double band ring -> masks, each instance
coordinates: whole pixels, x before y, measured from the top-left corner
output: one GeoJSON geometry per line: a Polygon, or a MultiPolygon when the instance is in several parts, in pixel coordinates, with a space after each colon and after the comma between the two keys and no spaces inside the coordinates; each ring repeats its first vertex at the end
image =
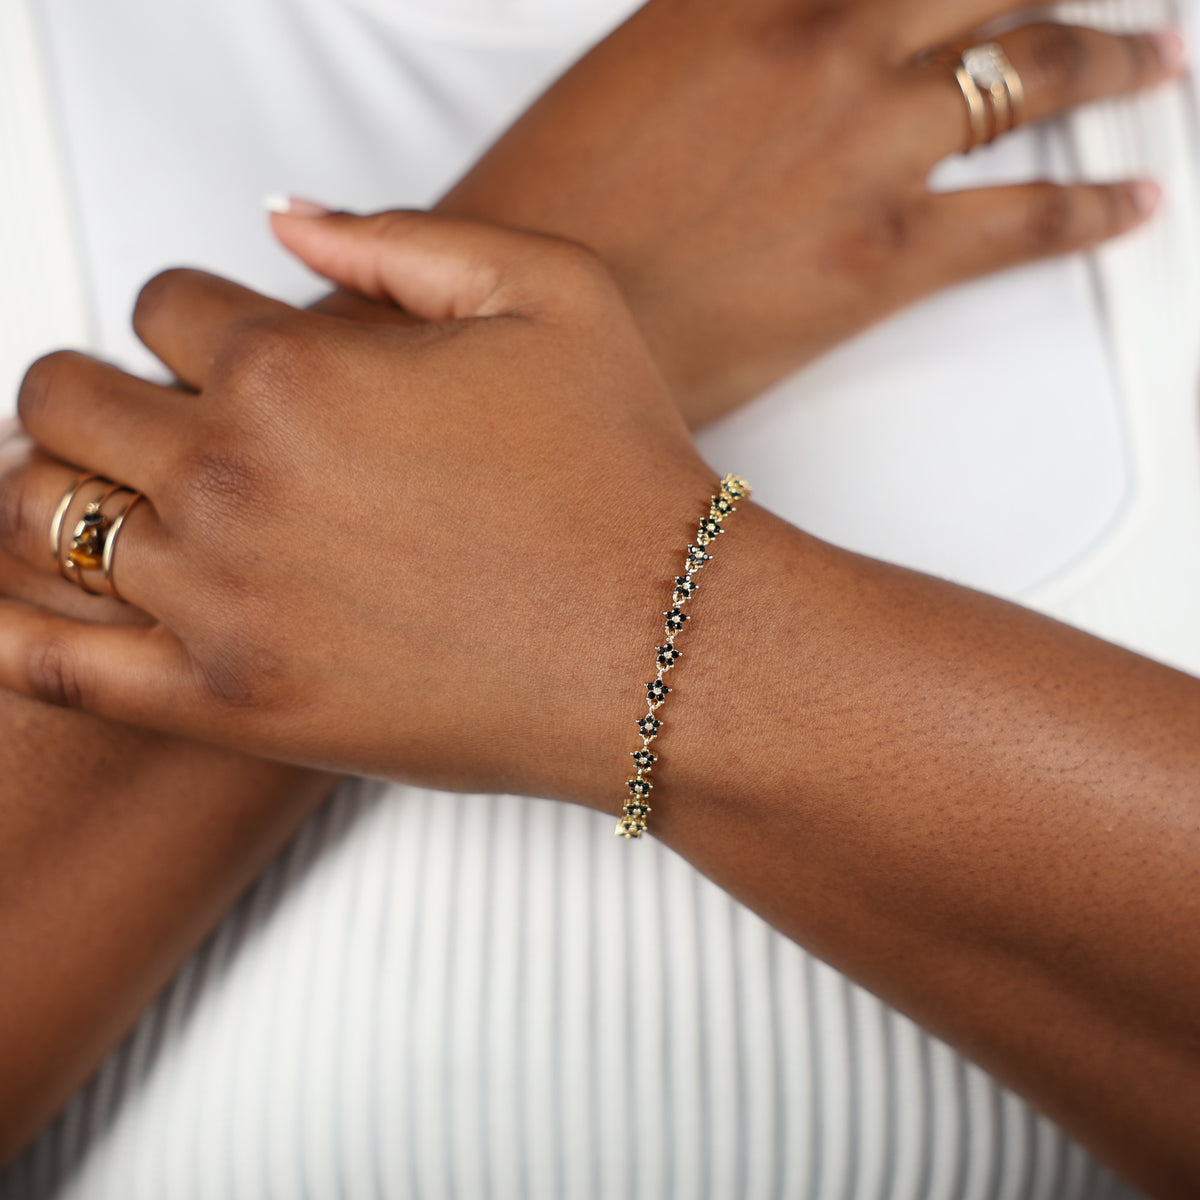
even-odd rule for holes
{"type": "Polygon", "coordinates": [[[956,56],[953,61],[956,82],[962,92],[968,108],[969,135],[966,151],[988,143],[1015,127],[1023,116],[1025,93],[1023,81],[1002,46],[994,41],[969,47],[956,56]]]}
{"type": "Polygon", "coordinates": [[[63,495],[53,517],[50,533],[50,546],[53,558],[61,575],[89,595],[102,595],[87,582],[87,571],[99,571],[108,594],[118,600],[123,600],[116,587],[113,576],[114,564],[118,538],[130,513],[143,498],[143,494],[94,474],[80,476],[63,495]],[[91,483],[102,483],[103,487],[99,495],[87,503],[73,530],[71,541],[64,556],[63,549],[63,534],[69,512],[83,488],[91,483]],[[118,511],[111,515],[105,512],[105,506],[111,497],[123,492],[129,497],[118,511]]]}

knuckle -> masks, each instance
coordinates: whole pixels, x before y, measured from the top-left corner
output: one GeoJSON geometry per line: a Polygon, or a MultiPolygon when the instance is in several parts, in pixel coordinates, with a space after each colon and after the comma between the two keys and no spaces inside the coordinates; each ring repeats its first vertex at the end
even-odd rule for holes
{"type": "Polygon", "coordinates": [[[400,239],[406,238],[421,228],[422,221],[428,221],[428,215],[417,210],[407,209],[392,209],[372,214],[359,220],[364,221],[372,236],[387,239],[393,238],[400,239]]]}
{"type": "Polygon", "coordinates": [[[297,328],[294,315],[282,316],[271,314],[241,320],[230,329],[214,368],[220,390],[236,396],[239,411],[247,411],[247,402],[273,406],[275,402],[293,393],[310,367],[312,358],[312,340],[297,328]]]}
{"type": "Polygon", "coordinates": [[[1047,25],[1040,30],[1032,44],[1032,59],[1042,88],[1069,95],[1079,91],[1089,72],[1091,57],[1086,41],[1078,29],[1065,25],[1047,25]]]}
{"type": "Polygon", "coordinates": [[[856,277],[873,277],[890,268],[909,250],[914,238],[915,213],[912,204],[896,200],[882,200],[868,203],[861,207],[856,219],[837,237],[831,240],[834,271],[856,277]]]}
{"type": "Polygon", "coordinates": [[[521,242],[511,244],[507,255],[479,265],[477,293],[490,298],[480,313],[537,314],[548,304],[557,309],[568,311],[587,309],[591,298],[604,290],[609,274],[599,259],[582,245],[562,238],[543,235],[521,235],[521,242]]]}
{"type": "Polygon", "coordinates": [[[18,412],[24,424],[32,431],[38,427],[54,403],[54,398],[64,385],[67,374],[75,365],[78,355],[71,351],[59,350],[46,355],[36,360],[25,372],[18,394],[18,412]]]}
{"type": "Polygon", "coordinates": [[[245,450],[214,440],[206,440],[195,447],[186,457],[181,470],[182,489],[187,506],[202,518],[228,515],[232,512],[256,505],[268,490],[268,474],[264,459],[245,450]]]}
{"type": "Polygon", "coordinates": [[[805,5],[772,14],[758,27],[756,41],[759,57],[769,62],[777,62],[791,69],[799,65],[811,70],[833,72],[859,62],[862,57],[857,41],[857,25],[854,19],[856,8],[839,0],[811,0],[805,5]]]}
{"type": "Polygon", "coordinates": [[[209,699],[226,708],[254,710],[260,712],[280,707],[283,695],[284,672],[279,658],[261,643],[245,635],[237,636],[225,631],[208,643],[196,661],[196,672],[205,693],[209,699]]]}
{"type": "Polygon", "coordinates": [[[85,695],[81,680],[78,656],[70,646],[60,640],[52,639],[34,648],[28,662],[28,677],[31,695],[44,703],[64,708],[78,709],[84,707],[85,695]]]}
{"type": "Polygon", "coordinates": [[[194,273],[190,268],[172,267],[159,272],[146,281],[140,289],[134,305],[132,320],[133,328],[140,337],[149,329],[156,314],[178,290],[194,273]]]}
{"type": "Polygon", "coordinates": [[[1039,192],[1030,200],[1024,216],[1024,237],[1030,251],[1034,254],[1049,253],[1076,240],[1079,222],[1077,205],[1069,192],[1058,188],[1049,188],[1039,192]]]}

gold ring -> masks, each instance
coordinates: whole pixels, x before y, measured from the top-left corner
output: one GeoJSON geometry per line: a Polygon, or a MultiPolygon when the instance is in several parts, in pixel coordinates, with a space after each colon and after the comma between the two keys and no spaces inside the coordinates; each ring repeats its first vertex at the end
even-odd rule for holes
{"type": "Polygon", "coordinates": [[[125,602],[116,587],[113,577],[113,567],[117,541],[129,514],[144,497],[143,493],[136,491],[121,511],[117,514],[108,530],[102,553],[102,567],[103,577],[109,593],[116,600],[125,602]]]}
{"type": "Polygon", "coordinates": [[[97,474],[86,474],[79,477],[75,482],[64,494],[55,512],[52,522],[50,534],[50,544],[53,558],[64,578],[73,582],[73,578],[67,573],[63,563],[61,551],[62,531],[68,511],[80,490],[88,483],[103,478],[97,474]]]}
{"type": "Polygon", "coordinates": [[[975,84],[991,102],[992,114],[990,134],[985,140],[989,142],[1013,129],[1023,117],[1025,98],[1025,88],[1022,80],[1002,46],[997,42],[987,42],[964,49],[960,64],[975,84]]]}
{"type": "Polygon", "coordinates": [[[959,63],[955,69],[955,77],[968,106],[970,134],[965,150],[969,151],[989,140],[990,128],[984,95],[963,64],[959,63]]]}
{"type": "Polygon", "coordinates": [[[104,504],[116,493],[129,490],[122,485],[110,483],[98,498],[88,502],[81,518],[76,524],[63,568],[67,576],[88,595],[101,595],[86,584],[85,571],[102,568],[104,551],[113,522],[103,511],[104,504]]]}

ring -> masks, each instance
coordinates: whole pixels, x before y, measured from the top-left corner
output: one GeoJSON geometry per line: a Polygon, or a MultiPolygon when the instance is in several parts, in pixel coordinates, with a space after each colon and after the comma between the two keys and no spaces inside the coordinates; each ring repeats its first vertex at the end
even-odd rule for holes
{"type": "Polygon", "coordinates": [[[50,538],[52,557],[64,578],[73,581],[72,577],[66,573],[62,560],[61,549],[62,531],[67,514],[80,489],[88,483],[103,478],[96,474],[86,474],[78,478],[75,482],[64,494],[55,512],[51,525],[50,538]]]}
{"type": "Polygon", "coordinates": [[[970,126],[970,137],[965,150],[969,151],[990,140],[990,126],[984,94],[964,65],[960,63],[955,66],[955,77],[967,103],[970,126]]]}
{"type": "Polygon", "coordinates": [[[976,123],[972,116],[972,129],[975,145],[984,144],[1013,129],[1023,117],[1025,98],[1025,88],[1022,80],[1002,46],[996,42],[987,42],[964,49],[961,56],[961,67],[991,104],[992,118],[988,135],[980,140],[976,131],[976,123]]]}
{"type": "Polygon", "coordinates": [[[117,590],[113,577],[113,567],[117,541],[129,514],[144,497],[143,493],[136,491],[113,520],[104,543],[101,559],[103,577],[109,593],[115,599],[124,603],[124,599],[117,590]]]}
{"type": "Polygon", "coordinates": [[[61,575],[89,595],[102,595],[87,583],[86,571],[100,570],[110,595],[122,601],[113,581],[113,563],[117,538],[130,512],[143,497],[141,493],[93,473],[80,476],[64,494],[57,507],[51,524],[50,543],[53,557],[61,575]],[[63,533],[67,515],[80,492],[87,484],[99,481],[105,486],[98,497],[88,502],[81,517],[75,525],[67,552],[63,554],[63,533]],[[105,504],[119,492],[131,493],[130,499],[114,518],[103,512],[105,504]]]}
{"type": "Polygon", "coordinates": [[[86,584],[84,571],[102,568],[104,552],[113,521],[103,511],[103,505],[117,492],[128,490],[121,485],[110,483],[101,495],[87,504],[82,517],[76,524],[63,568],[68,577],[88,595],[99,595],[86,584]]]}

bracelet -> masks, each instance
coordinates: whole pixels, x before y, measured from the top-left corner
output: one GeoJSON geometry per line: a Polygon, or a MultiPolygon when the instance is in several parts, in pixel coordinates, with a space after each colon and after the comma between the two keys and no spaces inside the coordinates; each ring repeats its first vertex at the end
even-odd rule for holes
{"type": "Polygon", "coordinates": [[[648,713],[636,722],[642,739],[641,748],[631,752],[637,773],[625,783],[629,793],[614,835],[627,839],[640,838],[647,828],[646,819],[651,810],[647,799],[654,785],[650,775],[659,758],[650,748],[663,722],[655,715],[672,689],[665,684],[664,677],[682,655],[675,647],[676,638],[690,617],[682,609],[699,588],[694,577],[713,556],[705,550],[723,531],[723,519],[736,510],[733,501],[749,497],[751,490],[747,482],[728,474],[722,481],[717,495],[711,497],[708,514],[700,523],[694,544],[689,543],[684,574],[675,577],[671,608],[664,613],[666,636],[665,644],[656,647],[657,674],[654,680],[645,685],[648,713]]]}

